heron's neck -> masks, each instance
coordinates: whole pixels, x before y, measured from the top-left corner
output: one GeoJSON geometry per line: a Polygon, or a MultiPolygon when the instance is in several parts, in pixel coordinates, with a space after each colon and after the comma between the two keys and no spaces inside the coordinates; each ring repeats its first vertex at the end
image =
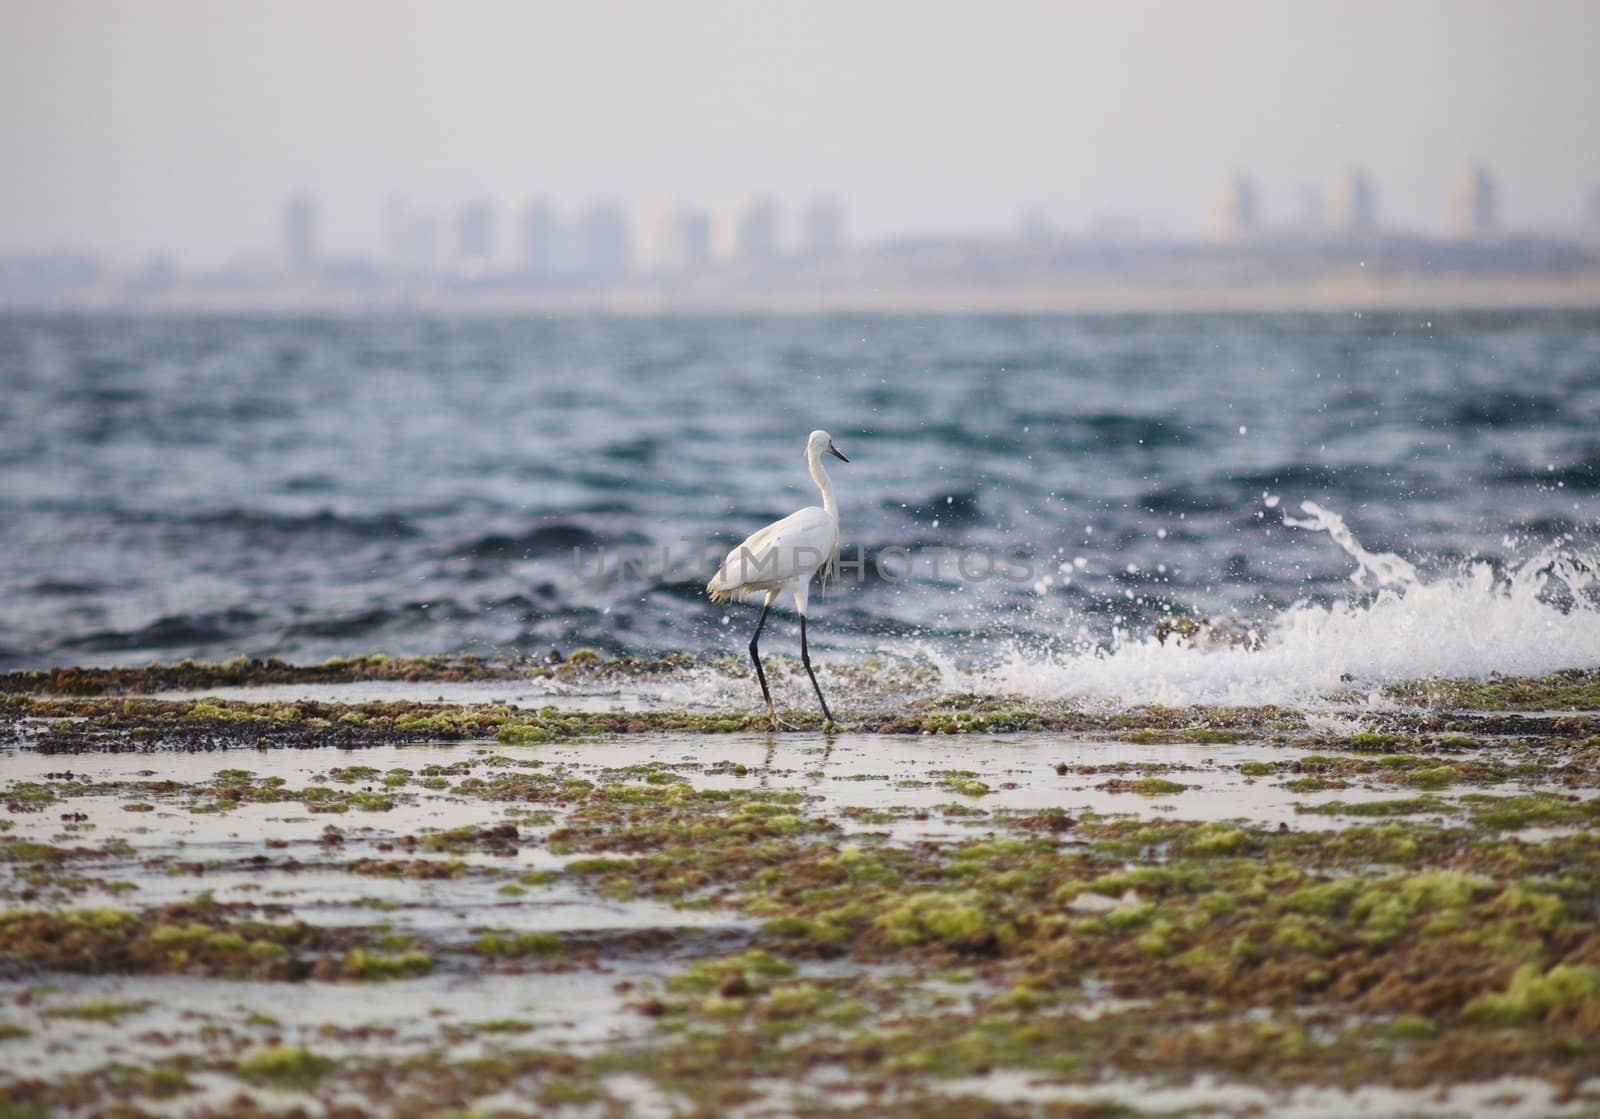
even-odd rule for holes
{"type": "Polygon", "coordinates": [[[808,455],[808,465],[811,476],[821,495],[824,510],[837,522],[839,515],[830,478],[819,457],[815,455],[808,455]]]}

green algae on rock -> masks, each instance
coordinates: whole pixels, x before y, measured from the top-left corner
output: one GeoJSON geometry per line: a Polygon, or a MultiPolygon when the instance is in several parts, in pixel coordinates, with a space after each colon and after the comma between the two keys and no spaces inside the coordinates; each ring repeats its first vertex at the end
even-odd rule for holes
{"type": "Polygon", "coordinates": [[[140,911],[105,908],[53,910],[11,910],[0,912],[0,953],[13,964],[80,974],[177,974],[294,981],[310,977],[363,979],[384,978],[427,971],[432,962],[420,954],[368,954],[379,934],[360,928],[321,929],[298,921],[278,922],[248,916],[214,904],[181,904],[140,911]]]}
{"type": "Polygon", "coordinates": [[[274,657],[259,659],[240,657],[217,663],[188,660],[177,663],[115,668],[57,667],[46,670],[19,670],[0,674],[0,693],[26,693],[69,696],[136,695],[149,693],[292,684],[330,684],[364,682],[447,683],[492,682],[553,678],[561,680],[633,678],[655,676],[692,667],[697,661],[689,654],[667,654],[657,657],[628,656],[605,658],[591,650],[580,649],[564,657],[553,651],[543,657],[480,658],[471,654],[392,657],[383,654],[333,659],[310,665],[296,665],[274,657]]]}
{"type": "Polygon", "coordinates": [[[9,731],[60,749],[153,750],[99,775],[30,773],[9,783],[16,835],[0,840],[0,875],[25,905],[0,917],[0,954],[15,974],[103,987],[8,1005],[9,1047],[53,1043],[51,1030],[135,1031],[154,1039],[164,1006],[102,1019],[45,1017],[44,1008],[138,1003],[150,988],[121,992],[109,984],[300,979],[304,997],[327,985],[387,981],[350,1004],[387,997],[419,1009],[404,1032],[239,1013],[203,1021],[158,1064],[23,1078],[0,1072],[0,1093],[41,1113],[118,1106],[131,1116],[145,1096],[219,1088],[228,1113],[263,1114],[294,1102],[316,1112],[377,1111],[396,1093],[422,1113],[449,1114],[510,1091],[528,1113],[625,1115],[641,1096],[683,1114],[720,1114],[768,1098],[802,1101],[812,1115],[1135,1114],[1141,1088],[1210,1077],[1284,1094],[1306,1084],[1450,1085],[1503,1076],[1535,1077],[1566,1092],[1599,1076],[1600,846],[1594,826],[1600,747],[1584,719],[1397,711],[1329,730],[1292,712],[1261,708],[1088,713],[976,696],[916,699],[857,724],[970,734],[1057,720],[1075,736],[919,741],[919,764],[890,759],[908,743],[813,736],[745,740],[609,738],[650,733],[721,734],[742,716],[534,711],[480,705],[182,702],[13,696],[2,702],[9,731]],[[355,754],[271,754],[187,781],[162,780],[154,747],[373,745],[431,739],[481,744],[355,754]],[[1291,808],[1283,782],[1366,788],[1287,821],[1176,818],[1203,798],[1185,786],[1270,794],[1291,808]],[[538,1007],[487,1008],[513,988],[557,993],[581,980],[615,996],[613,1015],[586,1046],[554,1040],[538,1007]],[[145,852],[134,829],[164,823],[228,831],[248,821],[265,849],[145,852]],[[141,872],[161,878],[103,908],[22,899],[49,881],[86,891],[141,872]],[[649,928],[608,929],[558,917],[569,904],[588,914],[650,912],[649,928]],[[435,994],[461,983],[487,995],[466,1014],[422,1014],[435,994]],[[347,874],[340,916],[324,927],[315,880],[347,874]],[[966,1093],[1040,1077],[1038,1100],[983,1101],[966,1093]],[[169,901],[232,880],[257,904],[169,901]],[[1122,1096],[1088,1109],[1048,1093],[1064,1085],[1122,1096]],[[1151,798],[1099,796],[1100,777],[1148,787],[1151,798]],[[1053,773],[1062,780],[1028,802],[1014,790],[1053,773]]]}
{"type": "Polygon", "coordinates": [[[140,694],[169,691],[198,691],[215,688],[303,683],[345,683],[361,681],[452,682],[525,679],[535,670],[545,667],[543,663],[525,660],[487,661],[471,655],[392,658],[381,654],[354,658],[336,658],[314,665],[294,665],[275,658],[253,659],[242,657],[219,663],[185,661],[174,664],[115,668],[58,667],[47,670],[14,671],[0,675],[0,693],[26,693],[87,696],[140,694]]]}
{"type": "Polygon", "coordinates": [[[302,1046],[278,1045],[254,1051],[241,1058],[237,1066],[238,1075],[244,1079],[282,1085],[303,1086],[313,1084],[331,1072],[335,1064],[331,1059],[321,1056],[302,1046]]]}
{"type": "Polygon", "coordinates": [[[1424,680],[1392,685],[1385,689],[1388,695],[1403,701],[1441,708],[1517,711],[1539,711],[1562,710],[1589,711],[1600,710],[1600,669],[1570,669],[1543,677],[1496,677],[1486,680],[1424,680]]]}

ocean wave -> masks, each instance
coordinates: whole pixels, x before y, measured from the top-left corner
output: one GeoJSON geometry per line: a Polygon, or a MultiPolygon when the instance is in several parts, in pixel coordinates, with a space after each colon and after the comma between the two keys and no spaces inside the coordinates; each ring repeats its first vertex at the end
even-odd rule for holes
{"type": "Polygon", "coordinates": [[[1459,401],[1445,413],[1447,422],[1455,426],[1471,429],[1483,427],[1500,428],[1512,428],[1563,421],[1565,404],[1561,399],[1547,395],[1503,391],[1483,392],[1459,401]]]}
{"type": "Polygon", "coordinates": [[[408,518],[393,514],[352,515],[339,513],[326,508],[303,514],[283,513],[237,507],[187,513],[124,509],[113,512],[114,520],[123,525],[168,525],[191,529],[204,534],[221,531],[243,534],[253,542],[277,538],[308,536],[337,536],[362,539],[414,538],[421,534],[408,518]]]}
{"type": "Polygon", "coordinates": [[[963,526],[983,523],[985,519],[981,506],[981,495],[977,489],[964,489],[935,494],[918,501],[898,502],[884,498],[879,507],[890,513],[897,513],[919,521],[937,519],[941,525],[963,526]]]}
{"type": "Polygon", "coordinates": [[[1507,467],[1500,472],[1498,480],[1515,485],[1532,484],[1568,489],[1577,492],[1600,492],[1600,444],[1591,444],[1583,449],[1578,455],[1565,461],[1546,463],[1543,468],[1527,465],[1507,467]]]}
{"type": "Polygon", "coordinates": [[[411,601],[322,618],[297,621],[284,628],[283,635],[288,638],[331,638],[367,637],[380,632],[398,629],[434,628],[467,623],[477,615],[475,610],[449,598],[426,601],[411,601]]]}
{"type": "Polygon", "coordinates": [[[145,649],[160,650],[199,648],[234,639],[253,630],[264,616],[250,609],[235,607],[220,611],[163,616],[140,628],[129,630],[104,630],[62,640],[58,646],[64,649],[97,652],[113,652],[145,649]]]}
{"type": "Polygon", "coordinates": [[[596,548],[604,543],[621,544],[639,544],[639,539],[608,539],[581,525],[569,523],[544,524],[525,532],[516,534],[494,533],[470,541],[454,549],[452,554],[462,558],[511,560],[571,554],[574,548],[586,550],[596,548]]]}
{"type": "MultiPolygon", "coordinates": [[[[1345,553],[1260,505],[1264,494],[1306,497],[1347,514],[1369,552],[1403,555],[1429,589],[1485,562],[1501,584],[1537,549],[1563,537],[1567,554],[1600,547],[1595,313],[1578,315],[960,316],[520,320],[43,317],[0,322],[0,526],[0,655],[36,664],[45,656],[103,662],[274,653],[311,661],[335,655],[518,651],[517,640],[638,653],[742,654],[756,609],[712,610],[700,595],[704,578],[652,589],[667,544],[674,574],[688,568],[695,538],[724,550],[761,525],[814,500],[798,449],[805,430],[827,426],[854,462],[836,470],[845,557],[869,559],[814,602],[813,647],[828,660],[860,660],[922,640],[953,661],[992,661],[1008,640],[1081,679],[1124,671],[1142,695],[1151,672],[1190,673],[1187,657],[1159,648],[1140,671],[1135,648],[1166,615],[1240,616],[1263,633],[1289,633],[1335,607],[1384,620],[1382,594],[1420,610],[1427,593],[1344,583],[1345,553]],[[1028,580],[963,581],[931,572],[934,549],[1016,549],[1032,560],[1028,580]],[[607,569],[652,543],[650,576],[609,583],[591,579],[603,542],[607,569]],[[890,546],[916,554],[912,578],[881,577],[872,561],[890,546]],[[706,410],[705,400],[761,400],[761,408],[706,410]]],[[[1441,650],[1418,646],[1415,672],[1451,666],[1447,632],[1441,650]]],[[[1515,636],[1503,665],[1489,651],[1459,664],[1509,672],[1519,663],[1515,636]]],[[[1238,662],[1237,680],[1271,667],[1259,655],[1238,662]]],[[[1549,580],[1541,609],[1561,610],[1564,594],[1549,580]]],[[[1363,636],[1375,672],[1386,637],[1363,636]]],[[[787,602],[771,624],[793,624],[787,602]]]]}
{"type": "Polygon", "coordinates": [[[30,585],[27,589],[28,593],[52,597],[78,597],[96,594],[106,589],[102,584],[79,580],[44,578],[30,585]]]}
{"type": "Polygon", "coordinates": [[[1223,484],[1204,486],[1186,482],[1145,491],[1137,497],[1138,507],[1154,513],[1215,513],[1237,508],[1239,501],[1235,486],[1223,484]]]}
{"type": "Polygon", "coordinates": [[[1158,448],[1189,447],[1201,441],[1201,433],[1195,426],[1146,415],[1112,412],[1093,413],[1075,416],[1063,416],[1053,413],[1026,411],[1018,414],[1012,422],[1026,429],[1030,439],[1061,450],[1101,450],[1107,447],[1135,447],[1158,448]]]}
{"type": "Polygon", "coordinates": [[[985,688],[1039,698],[1180,705],[1202,703],[1257,704],[1302,702],[1350,691],[1374,691],[1387,683],[1420,678],[1485,678],[1491,675],[1542,675],[1563,669],[1600,666],[1600,557],[1560,540],[1511,567],[1471,560],[1442,575],[1426,577],[1400,555],[1366,550],[1339,515],[1306,501],[1303,518],[1284,518],[1288,526],[1327,534],[1355,563],[1356,596],[1324,604],[1300,600],[1253,630],[1246,622],[1238,627],[1250,640],[1218,647],[1120,631],[1108,646],[1081,645],[1057,651],[1017,644],[1001,663],[978,672],[985,688]]]}

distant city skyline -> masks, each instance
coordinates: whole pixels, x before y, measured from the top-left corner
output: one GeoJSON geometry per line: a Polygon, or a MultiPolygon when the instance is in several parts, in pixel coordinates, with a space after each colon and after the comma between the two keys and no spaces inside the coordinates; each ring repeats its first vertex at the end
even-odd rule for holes
{"type": "Polygon", "coordinates": [[[322,220],[316,199],[300,193],[283,200],[278,247],[217,268],[183,268],[164,255],[131,266],[88,253],[0,253],[0,307],[155,308],[223,306],[238,310],[325,306],[396,308],[442,301],[460,306],[637,306],[684,295],[705,308],[774,300],[791,307],[892,291],[924,302],[963,288],[1018,303],[1018,291],[1079,304],[1096,287],[1112,298],[1177,299],[1196,282],[1224,290],[1317,277],[1337,287],[1352,272],[1379,284],[1432,285],[1477,284],[1475,300],[1507,282],[1526,296],[1530,279],[1554,300],[1593,302],[1600,291],[1600,222],[1582,236],[1532,235],[1500,225],[1500,187],[1486,167],[1467,165],[1450,179],[1441,215],[1443,234],[1396,228],[1382,220],[1379,189],[1362,169],[1352,169],[1328,185],[1328,205],[1317,187],[1306,188],[1300,208],[1287,220],[1264,220],[1253,179],[1238,171],[1224,178],[1210,199],[1210,229],[1194,237],[1162,236],[1130,221],[1065,232],[1031,211],[1010,231],[851,241],[845,206],[826,193],[791,212],[769,191],[753,191],[742,205],[711,210],[686,204],[632,207],[605,200],[567,211],[538,198],[508,216],[480,197],[461,202],[449,213],[424,212],[399,199],[386,205],[388,244],[376,255],[335,254],[320,241],[322,220]]]}
{"type": "Polygon", "coordinates": [[[390,198],[446,223],[414,234],[444,252],[464,200],[490,204],[503,242],[532,198],[572,213],[603,199],[686,204],[713,213],[765,188],[792,212],[821,191],[839,196],[860,239],[1010,230],[1030,212],[1068,231],[1136,224],[1180,238],[1205,233],[1216,183],[1234,169],[1250,176],[1263,222],[1284,223],[1353,167],[1370,176],[1383,225],[1442,233],[1450,178],[1464,165],[1485,166],[1500,181],[1499,224],[1508,230],[1577,230],[1600,183],[1600,146],[1585,141],[1600,113],[1600,74],[1589,59],[1600,36],[1600,3],[1542,0],[1514,7],[1484,0],[1135,2],[1122,5],[817,2],[804,9],[703,0],[667,5],[600,0],[586,5],[488,0],[468,6],[351,1],[166,0],[122,7],[89,0],[0,0],[0,251],[82,248],[131,264],[165,252],[186,269],[272,251],[279,242],[282,199],[297,194],[317,200],[319,241],[331,256],[377,257],[391,241],[390,198]]]}
{"type": "MultiPolygon", "coordinates": [[[[447,274],[461,280],[508,274],[544,281],[613,281],[631,273],[691,273],[717,264],[765,268],[788,256],[827,257],[846,248],[844,208],[833,195],[817,195],[805,207],[790,211],[770,192],[758,191],[741,206],[710,210],[689,205],[628,207],[607,201],[564,212],[542,198],[526,204],[514,215],[499,215],[491,204],[476,199],[458,206],[452,215],[407,213],[402,203],[390,202],[389,240],[384,249],[363,259],[386,271],[447,274]],[[433,231],[453,223],[454,239],[441,247],[433,231]],[[428,231],[419,243],[417,229],[428,231]]],[[[1150,240],[1173,244],[1240,241],[1281,236],[1326,240],[1407,237],[1451,241],[1518,234],[1500,226],[1498,183],[1486,167],[1467,165],[1450,179],[1442,199],[1437,230],[1398,228],[1381,220],[1378,189],[1363,169],[1351,169],[1328,185],[1328,206],[1314,188],[1296,213],[1273,222],[1263,216],[1254,180],[1240,172],[1225,177],[1212,198],[1208,230],[1193,238],[1170,238],[1142,230],[1136,220],[1084,230],[1058,229],[1036,210],[1023,215],[1009,235],[1023,242],[1063,238],[1092,241],[1150,240]]],[[[312,241],[318,213],[313,199],[297,194],[286,202],[279,258],[290,275],[305,275],[314,258],[328,259],[312,241]]],[[[1589,236],[1600,234],[1600,213],[1591,210],[1589,236]]],[[[981,235],[970,231],[941,238],[955,243],[981,235]]]]}
{"type": "MultiPolygon", "coordinates": [[[[831,250],[842,246],[845,208],[836,192],[822,191],[790,204],[770,189],[749,192],[740,204],[707,205],[689,201],[633,203],[609,199],[558,205],[542,194],[503,204],[489,200],[490,191],[424,208],[405,196],[372,204],[382,234],[371,246],[353,246],[328,239],[322,231],[352,225],[350,214],[329,213],[315,191],[300,190],[281,202],[275,234],[262,243],[248,243],[244,230],[264,224],[261,215],[241,215],[240,229],[230,241],[221,237],[216,257],[194,262],[167,248],[132,257],[92,244],[55,245],[34,241],[0,246],[0,253],[76,252],[107,259],[123,267],[155,263],[190,268],[217,268],[287,259],[291,271],[304,271],[312,256],[362,260],[424,272],[465,259],[477,259],[485,271],[512,269],[538,251],[555,254],[548,266],[530,265],[528,271],[572,271],[560,262],[585,238],[610,238],[611,275],[628,270],[617,261],[617,238],[625,238],[643,261],[677,256],[702,263],[741,256],[762,260],[824,244],[831,250]],[[688,235],[695,245],[663,246],[661,238],[685,235],[674,223],[685,219],[705,224],[688,235]],[[544,227],[539,249],[529,245],[538,224],[544,227]]],[[[1491,168],[1466,162],[1441,178],[1433,216],[1411,225],[1391,220],[1379,203],[1383,184],[1364,168],[1352,167],[1322,183],[1300,180],[1298,198],[1268,209],[1258,179],[1244,170],[1222,175],[1208,193],[1189,200],[1203,220],[1177,231],[1135,212],[1102,213],[1076,223],[1058,221],[1045,206],[1035,206],[991,223],[957,229],[898,229],[880,233],[875,241],[928,238],[1002,237],[1028,231],[1086,239],[1139,237],[1180,243],[1233,239],[1270,232],[1335,235],[1379,232],[1445,239],[1489,233],[1593,237],[1600,228],[1600,186],[1576,190],[1572,221],[1548,226],[1515,226],[1504,221],[1501,181],[1491,168]]]]}
{"type": "MultiPolygon", "coordinates": [[[[801,208],[787,208],[771,192],[757,191],[740,206],[711,209],[689,205],[629,207],[607,200],[564,212],[540,197],[503,220],[492,205],[477,199],[457,206],[453,215],[455,240],[441,247],[434,233],[451,215],[408,212],[404,203],[390,202],[389,242],[367,259],[389,270],[452,273],[459,277],[502,272],[546,279],[615,279],[631,272],[686,272],[721,262],[766,267],[787,256],[825,257],[845,248],[845,209],[835,196],[820,193],[801,208]]],[[[1324,208],[1320,190],[1308,187],[1300,208],[1288,217],[1263,215],[1255,182],[1243,172],[1227,175],[1213,193],[1207,229],[1190,237],[1165,236],[1132,218],[1075,229],[1057,227],[1036,209],[1023,214],[1010,231],[961,231],[932,239],[958,242],[976,237],[1100,241],[1142,240],[1186,244],[1283,236],[1327,240],[1399,236],[1444,241],[1527,234],[1501,226],[1499,183],[1487,168],[1466,164],[1446,183],[1435,228],[1403,228],[1381,220],[1378,188],[1366,171],[1354,167],[1327,185],[1329,201],[1324,208]]],[[[291,274],[303,272],[311,256],[310,231],[316,224],[316,203],[302,194],[286,202],[281,257],[291,274]]],[[[1594,194],[1576,232],[1592,240],[1600,231],[1600,192],[1594,194]]]]}
{"type": "MultiPolygon", "coordinates": [[[[368,252],[336,252],[322,239],[323,215],[315,195],[300,192],[283,201],[277,244],[240,247],[216,268],[284,269],[289,275],[307,277],[328,263],[359,264],[401,274],[449,275],[462,279],[511,274],[551,280],[611,281],[631,273],[687,273],[715,264],[769,265],[788,255],[826,256],[845,248],[846,210],[836,195],[823,191],[799,206],[785,206],[772,191],[754,191],[739,205],[712,208],[687,204],[626,205],[609,199],[563,209],[540,197],[502,212],[494,203],[476,197],[433,212],[398,198],[384,204],[384,242],[368,252]]],[[[1363,169],[1353,168],[1328,183],[1305,186],[1299,208],[1287,214],[1264,214],[1255,180],[1241,171],[1223,177],[1211,194],[1204,229],[1176,237],[1131,215],[1100,219],[1080,229],[1056,225],[1039,208],[1024,212],[1007,228],[892,235],[876,241],[1064,238],[1089,241],[1147,241],[1183,245],[1279,236],[1331,239],[1384,235],[1447,241],[1493,235],[1550,234],[1502,226],[1499,181],[1482,166],[1465,165],[1446,181],[1436,222],[1421,228],[1400,227],[1380,216],[1378,187],[1363,169]]],[[[158,252],[136,261],[120,260],[87,247],[68,250],[125,269],[141,266],[163,270],[180,266],[170,253],[158,252]]],[[[1575,227],[1554,236],[1600,236],[1600,191],[1593,191],[1575,227]]],[[[34,246],[0,252],[12,256],[63,251],[34,246]]]]}

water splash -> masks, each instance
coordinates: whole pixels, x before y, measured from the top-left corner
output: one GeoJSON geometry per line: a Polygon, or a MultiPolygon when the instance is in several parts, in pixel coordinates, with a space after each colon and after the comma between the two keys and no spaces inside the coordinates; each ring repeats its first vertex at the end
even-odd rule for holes
{"type": "Polygon", "coordinates": [[[1551,544],[1521,564],[1501,570],[1487,561],[1469,561],[1443,576],[1426,577],[1401,556],[1366,550],[1339,514],[1305,501],[1305,520],[1284,518],[1291,526],[1327,533],[1357,564],[1350,578],[1366,592],[1331,604],[1297,601],[1262,628],[1259,641],[1220,646],[1120,635],[1109,647],[1047,655],[1017,648],[1004,662],[979,673],[985,688],[1035,697],[1115,704],[1299,704],[1353,691],[1381,704],[1380,688],[1386,683],[1430,677],[1483,678],[1491,674],[1532,675],[1600,665],[1600,561],[1575,550],[1570,538],[1551,544]]]}
{"type": "Polygon", "coordinates": [[[1372,553],[1363,547],[1348,527],[1342,517],[1310,501],[1303,501],[1300,508],[1309,516],[1305,521],[1284,516],[1284,524],[1292,527],[1325,532],[1357,562],[1358,568],[1349,578],[1359,586],[1364,586],[1368,575],[1373,576],[1377,586],[1413,587],[1420,584],[1415,566],[1393,553],[1372,553]]]}

